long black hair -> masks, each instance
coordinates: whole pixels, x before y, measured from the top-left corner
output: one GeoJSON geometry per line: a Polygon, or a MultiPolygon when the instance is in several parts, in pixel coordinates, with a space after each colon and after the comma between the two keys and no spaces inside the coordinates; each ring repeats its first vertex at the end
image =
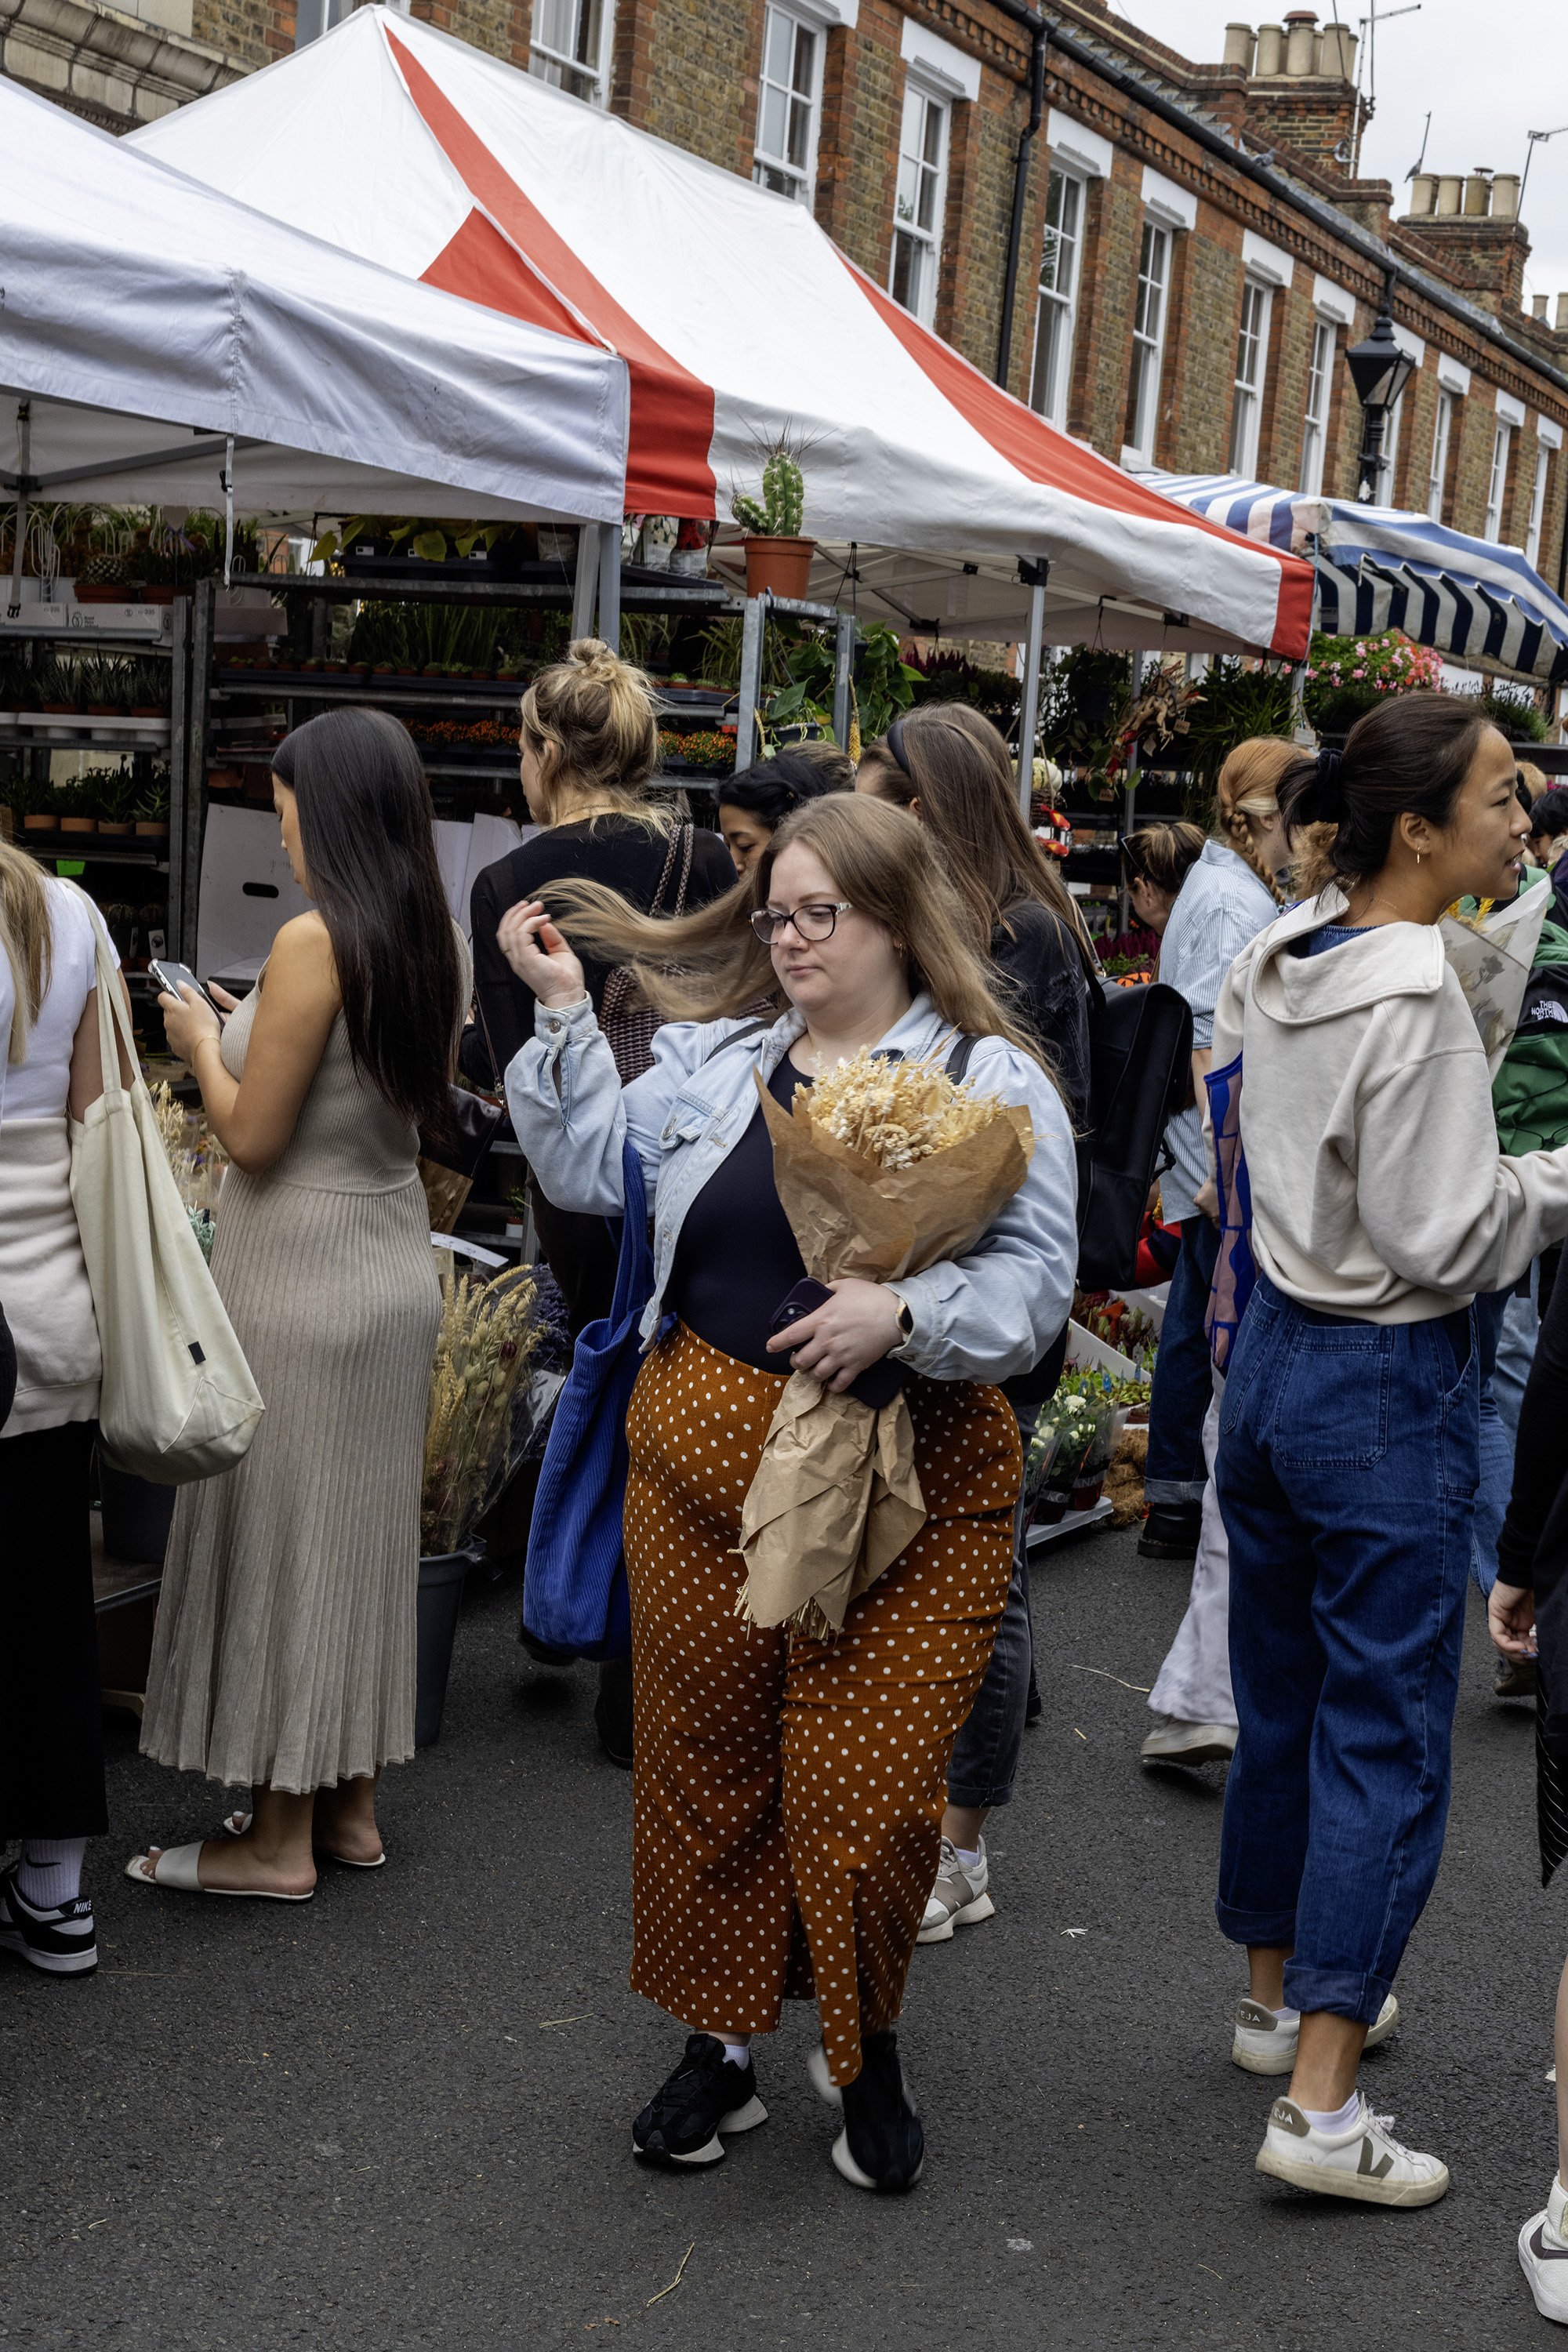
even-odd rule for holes
{"type": "Polygon", "coordinates": [[[295,793],[301,850],[311,894],[330,934],[353,1060],[394,1108],[438,1139],[450,1129],[448,1087],[462,1006],[460,957],[436,854],[431,796],[417,750],[405,726],[382,711],[352,706],[321,714],[291,731],[272,755],[272,772],[295,793]]]}
{"type": "Polygon", "coordinates": [[[1388,699],[1355,720],[1341,754],[1328,749],[1297,761],[1277,782],[1280,814],[1291,832],[1318,823],[1337,828],[1321,853],[1330,877],[1348,891],[1380,871],[1388,859],[1396,820],[1405,812],[1420,815],[1438,830],[1447,825],[1485,730],[1495,723],[1472,698],[1421,689],[1388,699]]]}
{"type": "Polygon", "coordinates": [[[831,793],[854,789],[854,767],[846,755],[829,761],[788,746],[765,760],[757,761],[718,784],[717,804],[738,808],[773,830],[805,802],[831,793]]]}

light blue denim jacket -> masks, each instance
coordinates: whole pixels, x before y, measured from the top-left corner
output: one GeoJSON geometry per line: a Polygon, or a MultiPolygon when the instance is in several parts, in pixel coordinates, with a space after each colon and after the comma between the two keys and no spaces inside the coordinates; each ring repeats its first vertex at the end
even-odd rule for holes
{"type": "MultiPolygon", "coordinates": [[[[645,1346],[659,1329],[679,1232],[690,1205],[744,1132],[758,1105],[753,1072],[765,1083],[805,1024],[795,1010],[724,1051],[715,1050],[745,1024],[735,1020],[665,1024],[653,1038],[654,1067],[624,1090],[588,998],[563,1009],[536,1005],[535,1035],[506,1069],[506,1094],[517,1136],[545,1196],[561,1208],[615,1216],[623,1206],[622,1142],[629,1137],[640,1157],[654,1217],[655,1288],[641,1327],[645,1346]]],[[[969,1254],[889,1285],[910,1307],[914,1333],[893,1354],[917,1372],[934,1378],[1000,1380],[1031,1369],[1061,1329],[1070,1308],[1077,1256],[1076,1166],[1070,1124],[1059,1096],[1038,1065],[998,1037],[987,1037],[974,1048],[969,1069],[979,1088],[1028,1108],[1036,1145],[1026,1181],[969,1254]]],[[[923,994],[879,1044],[918,1059],[951,1046],[952,1031],[923,994]]]]}

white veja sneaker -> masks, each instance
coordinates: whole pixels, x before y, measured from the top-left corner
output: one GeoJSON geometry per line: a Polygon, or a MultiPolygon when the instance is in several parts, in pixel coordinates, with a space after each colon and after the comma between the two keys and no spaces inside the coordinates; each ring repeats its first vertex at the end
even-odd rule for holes
{"type": "Polygon", "coordinates": [[[993,1916],[994,1908],[988,1894],[988,1864],[984,1838],[980,1839],[978,1865],[961,1865],[952,1842],[944,1835],[941,1841],[938,1878],[928,1902],[916,1941],[923,1945],[952,1938],[957,1925],[976,1924],[993,1916]]]}
{"type": "Polygon", "coordinates": [[[1256,2158],[1257,2170],[1310,2191],[1405,2209],[1434,2203],[1447,2192],[1450,2179],[1447,2167],[1435,2156],[1409,2150],[1391,2135],[1393,2117],[1374,2116],[1362,2093],[1356,2117],[1347,2130],[1329,2135],[1310,2124],[1302,2111],[1289,2098],[1277,2098],[1269,2113],[1264,2141],[1256,2158]]]}
{"type": "Polygon", "coordinates": [[[1554,2176],[1546,2209],[1524,2223],[1518,2239],[1519,2258],[1539,2313],[1549,2319],[1568,2326],[1568,2234],[1563,2231],[1568,2197],[1559,2179],[1554,2176]]]}
{"type": "MultiPolygon", "coordinates": [[[[1235,2013],[1231,2055],[1234,2063],[1250,2073],[1265,2075],[1287,2074],[1294,2069],[1299,2042],[1300,2013],[1288,2011],[1282,2017],[1265,2005],[1245,1997],[1238,2002],[1235,2013]]],[[[1386,2040],[1399,2023],[1401,2012],[1396,1999],[1390,1994],[1367,2033],[1365,2047],[1371,2048],[1386,2040]]]]}
{"type": "Polygon", "coordinates": [[[1189,1721],[1167,1715],[1155,1715],[1155,1726],[1143,1741],[1140,1752],[1142,1760],[1194,1765],[1231,1759],[1236,1747],[1238,1733],[1237,1726],[1189,1721]]]}

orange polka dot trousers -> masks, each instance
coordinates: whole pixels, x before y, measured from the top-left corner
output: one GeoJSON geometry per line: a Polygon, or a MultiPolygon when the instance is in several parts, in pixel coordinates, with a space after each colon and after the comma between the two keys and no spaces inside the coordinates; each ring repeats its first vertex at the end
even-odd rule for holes
{"type": "Polygon", "coordinates": [[[692,2030],[741,2036],[776,2029],[784,1998],[817,1999],[828,2069],[839,2084],[859,2074],[862,2039],[897,2020],[914,1943],[935,1874],[948,1758],[980,1687],[1008,1590],[1022,1457],[1016,1421],[1001,1391],[985,1384],[911,1381],[908,1389],[927,1525],[849,1612],[841,1636],[828,1643],[751,1625],[738,1615],[740,1514],[784,1381],[714,1350],[679,1323],[644,1362],[630,1404],[625,1530],[634,1657],[634,1941],[630,1984],[692,2030]]]}

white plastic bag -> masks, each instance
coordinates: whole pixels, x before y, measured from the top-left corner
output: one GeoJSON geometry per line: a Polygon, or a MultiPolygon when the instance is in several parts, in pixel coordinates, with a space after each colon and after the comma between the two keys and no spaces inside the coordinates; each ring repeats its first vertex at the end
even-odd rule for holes
{"type": "Polygon", "coordinates": [[[129,1089],[121,1083],[120,1040],[134,1069],[135,1051],[117,972],[94,908],[99,1028],[105,1090],[80,1123],[71,1121],[71,1191],[101,1344],[100,1444],[113,1465],[156,1482],[179,1485],[224,1472],[244,1458],[265,1407],[203,1255],[165,1156],[148,1090],[139,1074],[129,1089]]]}

